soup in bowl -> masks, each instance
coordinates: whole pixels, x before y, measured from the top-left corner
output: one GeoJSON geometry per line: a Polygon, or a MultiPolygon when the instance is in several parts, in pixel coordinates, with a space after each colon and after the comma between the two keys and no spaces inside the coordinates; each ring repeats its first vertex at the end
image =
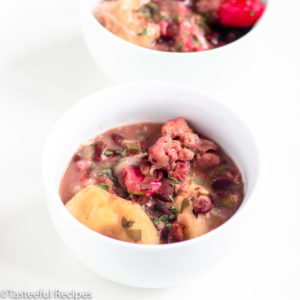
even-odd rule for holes
{"type": "Polygon", "coordinates": [[[258,174],[258,157],[254,140],[246,126],[226,107],[195,90],[184,86],[158,82],[140,82],[111,87],[90,96],[75,105],[57,122],[49,136],[43,154],[43,173],[49,210],[56,228],[66,245],[84,264],[99,274],[114,281],[133,286],[144,287],[165,287],[196,277],[219,262],[234,246],[245,233],[244,229],[251,214],[250,205],[255,199],[254,192],[258,174]]]}
{"type": "MultiPolygon", "coordinates": [[[[126,28],[110,13],[102,13],[101,5],[108,6],[116,6],[121,0],[106,1],[92,0],[79,0],[83,33],[90,52],[95,61],[101,69],[106,77],[115,82],[119,82],[139,80],[162,80],[175,81],[198,87],[207,91],[219,89],[233,82],[247,67],[251,66],[253,49],[260,47],[263,40],[265,23],[267,19],[270,3],[266,0],[259,6],[264,8],[263,14],[257,19],[260,14],[259,9],[252,10],[251,6],[246,9],[248,16],[256,22],[253,26],[235,27],[209,23],[210,16],[214,15],[210,10],[205,13],[192,13],[194,21],[189,20],[189,13],[184,15],[188,20],[181,19],[177,12],[170,13],[169,8],[166,13],[160,12],[160,3],[152,2],[146,2],[146,8],[140,8],[143,12],[138,12],[139,16],[146,18],[145,25],[135,25],[135,30],[126,28]],[[166,18],[159,21],[159,25],[144,16],[150,14],[152,18],[156,18],[152,13],[153,9],[160,14],[165,14],[166,18]],[[151,38],[152,31],[158,32],[151,38]],[[152,27],[148,28],[148,22],[152,27]],[[161,30],[166,36],[162,35],[161,30]]],[[[131,20],[130,13],[114,9],[117,13],[131,20]]],[[[187,1],[174,1],[173,2],[180,7],[187,5],[187,1]]],[[[129,5],[135,2],[126,0],[129,5]]],[[[187,6],[188,11],[192,9],[187,6]]],[[[133,20],[130,24],[134,26],[133,20]]],[[[111,7],[106,10],[113,10],[111,7]]]]}

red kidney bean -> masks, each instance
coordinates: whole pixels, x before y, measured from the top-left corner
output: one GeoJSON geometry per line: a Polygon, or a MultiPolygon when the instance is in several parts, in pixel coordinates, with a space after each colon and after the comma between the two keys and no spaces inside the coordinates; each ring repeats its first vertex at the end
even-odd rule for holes
{"type": "Polygon", "coordinates": [[[233,180],[226,177],[222,177],[217,179],[212,183],[212,188],[216,191],[220,191],[229,189],[233,184],[233,180]]]}
{"type": "Polygon", "coordinates": [[[179,27],[178,25],[174,23],[169,23],[171,24],[168,24],[167,28],[166,37],[172,39],[170,38],[175,38],[179,31],[179,27]]]}
{"type": "Polygon", "coordinates": [[[205,213],[211,210],[213,206],[211,200],[208,196],[202,195],[198,195],[200,196],[196,196],[192,201],[193,208],[195,212],[195,213],[199,214],[200,213],[205,213]]]}
{"type": "Polygon", "coordinates": [[[97,162],[101,160],[102,153],[105,147],[105,145],[102,141],[99,141],[95,142],[94,146],[94,150],[92,160],[95,162],[97,162]]]}
{"type": "Polygon", "coordinates": [[[163,204],[157,204],[154,206],[154,210],[159,212],[163,214],[163,215],[167,215],[170,216],[174,215],[170,208],[169,208],[163,204]]]}
{"type": "Polygon", "coordinates": [[[174,190],[172,186],[171,187],[172,182],[170,179],[164,178],[161,183],[162,183],[160,187],[155,193],[155,195],[159,200],[167,202],[171,202],[172,201],[169,196],[169,195],[173,195],[173,190],[174,190]]]}
{"type": "Polygon", "coordinates": [[[180,225],[177,221],[174,221],[170,229],[168,238],[169,242],[178,242],[183,241],[183,231],[180,225]]]}
{"type": "Polygon", "coordinates": [[[122,143],[124,139],[125,138],[121,135],[116,133],[112,133],[111,136],[112,139],[116,145],[122,145],[122,143]]]}
{"type": "Polygon", "coordinates": [[[82,159],[81,155],[79,153],[75,153],[73,156],[73,161],[76,162],[82,159]]]}
{"type": "Polygon", "coordinates": [[[162,241],[167,242],[168,240],[168,235],[169,233],[166,227],[165,227],[161,230],[160,234],[161,238],[162,241]]]}

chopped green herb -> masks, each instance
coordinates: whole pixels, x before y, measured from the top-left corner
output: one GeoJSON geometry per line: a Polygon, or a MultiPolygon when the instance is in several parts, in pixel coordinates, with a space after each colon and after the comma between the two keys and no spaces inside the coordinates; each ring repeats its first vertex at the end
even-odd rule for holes
{"type": "Polygon", "coordinates": [[[109,167],[107,170],[106,168],[106,172],[110,177],[112,175],[112,171],[109,167]]]}
{"type": "Polygon", "coordinates": [[[105,155],[110,156],[114,154],[112,151],[106,150],[104,153],[105,155]]]}
{"type": "Polygon", "coordinates": [[[145,204],[143,204],[142,207],[145,211],[146,209],[145,204]]]}
{"type": "Polygon", "coordinates": [[[170,207],[170,208],[172,212],[172,213],[177,214],[178,214],[178,213],[177,209],[173,206],[170,207]]]}
{"type": "Polygon", "coordinates": [[[168,220],[168,215],[163,215],[159,217],[159,221],[167,222],[168,220]]]}
{"type": "Polygon", "coordinates": [[[145,136],[138,136],[139,140],[145,141],[144,140],[146,139],[145,136]]]}
{"type": "Polygon", "coordinates": [[[189,184],[191,185],[192,184],[192,180],[196,175],[197,174],[193,173],[191,175],[189,184]]]}
{"type": "Polygon", "coordinates": [[[94,164],[90,164],[90,171],[94,170],[95,168],[94,164]]]}
{"type": "Polygon", "coordinates": [[[199,45],[199,41],[194,37],[193,36],[193,41],[194,45],[198,46],[199,45]]]}
{"type": "Polygon", "coordinates": [[[250,16],[254,16],[255,12],[253,11],[251,11],[249,12],[250,16]]]}
{"type": "Polygon", "coordinates": [[[142,150],[142,148],[139,140],[124,140],[123,143],[128,150],[131,151],[136,151],[141,152],[142,150]]]}
{"type": "Polygon", "coordinates": [[[197,184],[202,185],[204,182],[205,181],[201,178],[196,179],[195,181],[197,184]]]}
{"type": "Polygon", "coordinates": [[[127,229],[131,227],[132,227],[132,226],[134,223],[134,221],[129,220],[125,219],[127,218],[123,216],[121,220],[121,223],[122,227],[127,229]]]}
{"type": "Polygon", "coordinates": [[[142,27],[142,31],[139,33],[138,34],[139,36],[143,36],[147,35],[147,28],[146,27],[142,27]]]}
{"type": "Polygon", "coordinates": [[[171,17],[176,23],[179,23],[179,15],[177,14],[172,14],[171,17]]]}
{"type": "Polygon", "coordinates": [[[138,229],[128,229],[130,230],[126,230],[126,233],[129,238],[136,242],[141,241],[142,237],[142,230],[138,229]]]}
{"type": "Polygon", "coordinates": [[[129,193],[129,198],[133,199],[133,193],[129,193]]]}
{"type": "Polygon", "coordinates": [[[179,190],[178,188],[177,195],[181,194],[181,192],[182,192],[180,188],[179,190]]]}
{"type": "Polygon", "coordinates": [[[157,4],[153,3],[154,2],[149,2],[148,4],[147,2],[147,7],[151,9],[154,13],[157,11],[157,4]]]}
{"type": "Polygon", "coordinates": [[[175,184],[180,184],[182,183],[175,178],[169,175],[168,174],[168,178],[175,182],[175,184]]]}
{"type": "Polygon", "coordinates": [[[180,213],[182,213],[184,209],[190,205],[190,200],[187,198],[186,198],[182,201],[181,206],[180,213]]]}
{"type": "Polygon", "coordinates": [[[126,157],[126,154],[127,150],[125,149],[121,151],[117,151],[117,153],[121,155],[122,157],[126,157]]]}
{"type": "Polygon", "coordinates": [[[171,182],[170,185],[173,189],[175,186],[173,182],[171,182]]]}
{"type": "Polygon", "coordinates": [[[96,185],[99,187],[107,191],[109,190],[109,185],[96,185]]]}
{"type": "Polygon", "coordinates": [[[172,213],[169,217],[169,219],[174,219],[176,216],[173,214],[172,213]]]}
{"type": "Polygon", "coordinates": [[[98,176],[106,176],[106,173],[101,171],[98,173],[98,176]]]}
{"type": "Polygon", "coordinates": [[[171,223],[167,223],[166,226],[166,227],[169,231],[172,225],[171,223]]]}
{"type": "Polygon", "coordinates": [[[168,195],[169,199],[173,202],[174,200],[172,195],[168,195]]]}
{"type": "Polygon", "coordinates": [[[158,226],[159,222],[159,220],[154,220],[153,222],[155,226],[158,226]]]}
{"type": "Polygon", "coordinates": [[[140,11],[144,14],[147,19],[151,19],[152,18],[152,14],[151,13],[148,9],[143,7],[143,8],[140,9],[140,11]]]}

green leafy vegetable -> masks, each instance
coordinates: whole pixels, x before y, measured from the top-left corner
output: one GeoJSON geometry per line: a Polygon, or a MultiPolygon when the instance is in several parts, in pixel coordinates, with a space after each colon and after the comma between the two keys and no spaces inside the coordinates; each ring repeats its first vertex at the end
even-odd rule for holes
{"type": "Polygon", "coordinates": [[[146,27],[142,27],[142,31],[139,33],[138,34],[139,36],[143,36],[147,35],[147,28],[146,27]]]}
{"type": "Polygon", "coordinates": [[[172,213],[177,214],[179,213],[175,207],[173,206],[170,207],[170,208],[172,212],[172,213]]]}
{"type": "Polygon", "coordinates": [[[159,217],[159,221],[167,222],[168,220],[168,215],[163,215],[159,217]]]}
{"type": "Polygon", "coordinates": [[[171,223],[167,223],[166,226],[166,227],[169,231],[172,225],[171,223]]]}
{"type": "Polygon", "coordinates": [[[148,2],[150,3],[147,3],[147,7],[151,9],[154,13],[157,12],[157,8],[158,10],[157,5],[157,4],[152,2],[148,2]]]}
{"type": "Polygon", "coordinates": [[[126,149],[125,149],[121,151],[117,151],[117,153],[121,155],[122,157],[126,157],[127,151],[126,149]]]}
{"type": "Polygon", "coordinates": [[[132,226],[134,223],[134,221],[129,220],[125,219],[127,218],[123,216],[121,220],[121,223],[122,227],[127,229],[131,227],[132,227],[132,226]]]}
{"type": "Polygon", "coordinates": [[[109,185],[96,185],[99,187],[107,191],[109,190],[109,185]]]}
{"type": "Polygon", "coordinates": [[[182,202],[181,206],[180,213],[182,213],[184,209],[190,205],[190,201],[189,198],[185,198],[182,202]]]}
{"type": "Polygon", "coordinates": [[[168,174],[168,178],[175,182],[175,184],[180,184],[182,183],[175,178],[169,175],[168,174]]]}
{"type": "Polygon", "coordinates": [[[114,152],[107,150],[103,153],[107,156],[110,156],[114,154],[112,153],[114,152]]]}
{"type": "Polygon", "coordinates": [[[205,181],[201,178],[196,179],[195,181],[197,184],[202,185],[204,182],[205,181]]]}
{"type": "Polygon", "coordinates": [[[141,241],[142,237],[142,230],[138,229],[128,229],[130,230],[126,230],[126,233],[129,238],[136,242],[141,241]]]}

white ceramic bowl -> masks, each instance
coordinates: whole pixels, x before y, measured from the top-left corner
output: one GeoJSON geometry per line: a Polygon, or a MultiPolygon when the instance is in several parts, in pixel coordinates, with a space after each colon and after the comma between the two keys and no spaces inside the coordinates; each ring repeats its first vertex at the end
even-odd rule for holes
{"type": "MultiPolygon", "coordinates": [[[[140,47],[126,41],[114,35],[101,25],[95,18],[93,14],[93,9],[100,0],[79,0],[82,25],[84,36],[91,54],[94,59],[99,66],[113,81],[122,83],[126,81],[139,80],[164,80],[181,82],[208,90],[215,89],[222,87],[233,80],[240,75],[244,68],[251,64],[252,47],[261,47],[262,45],[256,43],[258,33],[263,25],[268,8],[252,30],[242,38],[225,46],[215,49],[201,52],[181,53],[174,53],[157,51],[140,47]]],[[[269,5],[268,0],[263,1],[269,5]]]]}
{"type": "Polygon", "coordinates": [[[55,125],[47,140],[43,155],[43,174],[49,210],[57,231],[65,243],[76,256],[88,267],[103,276],[117,282],[127,285],[141,287],[162,287],[174,285],[184,280],[194,278],[213,266],[233,248],[240,237],[245,234],[244,229],[250,214],[249,205],[256,198],[253,194],[258,174],[258,156],[254,140],[250,133],[243,123],[231,112],[226,107],[195,90],[184,86],[160,82],[137,82],[107,88],[87,97],[72,107],[55,125]],[[198,238],[173,244],[161,245],[142,245],[129,243],[112,239],[97,233],[86,227],[76,220],[65,208],[58,194],[60,180],[70,159],[81,143],[105,130],[122,125],[143,121],[162,122],[179,116],[187,119],[190,124],[201,133],[217,141],[236,162],[242,173],[246,186],[246,196],[241,206],[235,215],[224,224],[216,229],[198,238]]]}

